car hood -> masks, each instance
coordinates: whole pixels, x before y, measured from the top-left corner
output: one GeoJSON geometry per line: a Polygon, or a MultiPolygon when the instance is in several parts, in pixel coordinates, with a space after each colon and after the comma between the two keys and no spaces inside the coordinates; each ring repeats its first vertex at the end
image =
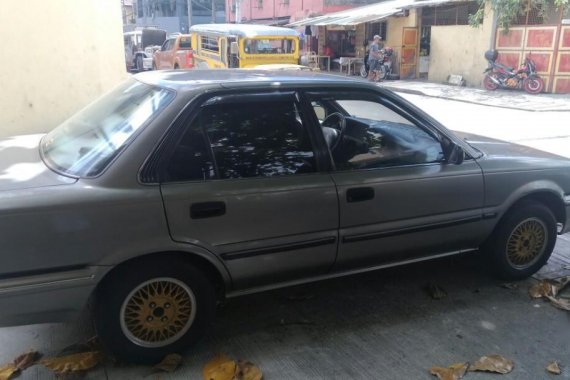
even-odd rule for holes
{"type": "Polygon", "coordinates": [[[494,158],[527,159],[538,163],[544,160],[545,162],[560,161],[570,164],[570,160],[560,156],[547,152],[539,150],[526,146],[508,142],[465,132],[453,132],[459,137],[465,141],[474,148],[489,157],[494,158]]]}
{"type": "Polygon", "coordinates": [[[0,139],[0,191],[4,191],[25,189],[76,183],[76,179],[71,178],[60,175],[52,171],[45,165],[40,156],[39,149],[39,143],[43,134],[26,135],[0,139]]]}

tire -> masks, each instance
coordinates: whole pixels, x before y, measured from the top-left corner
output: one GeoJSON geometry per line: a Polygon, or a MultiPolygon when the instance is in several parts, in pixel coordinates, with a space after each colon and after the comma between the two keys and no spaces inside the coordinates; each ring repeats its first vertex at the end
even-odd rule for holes
{"type": "Polygon", "coordinates": [[[175,69],[173,70],[178,70],[179,68],[178,64],[175,64],[173,68],[175,69]]]}
{"type": "Polygon", "coordinates": [[[116,269],[101,283],[96,292],[94,303],[94,319],[96,330],[105,349],[112,355],[121,361],[146,364],[158,362],[167,354],[181,352],[190,345],[196,343],[209,326],[215,315],[216,298],[213,284],[201,270],[186,261],[176,256],[165,254],[158,257],[140,260],[116,269]]]}
{"type": "Polygon", "coordinates": [[[531,77],[525,78],[523,82],[523,89],[528,93],[533,94],[537,94],[542,92],[544,88],[544,83],[543,79],[537,76],[533,76],[531,77]]]}
{"type": "Polygon", "coordinates": [[[383,64],[382,66],[381,64],[379,72],[376,79],[377,82],[384,80],[385,80],[387,75],[386,68],[383,64]]]}
{"type": "Polygon", "coordinates": [[[360,76],[363,78],[367,78],[368,76],[368,71],[366,69],[366,65],[364,64],[362,64],[360,70],[360,76]]]}
{"type": "Polygon", "coordinates": [[[555,217],[549,208],[542,204],[534,201],[524,201],[517,204],[504,216],[483,248],[484,252],[498,277],[502,279],[513,280],[521,280],[534,274],[547,262],[553,250],[557,236],[557,225],[555,217]]]}
{"type": "Polygon", "coordinates": [[[492,91],[496,90],[498,88],[498,84],[493,81],[490,76],[491,75],[486,75],[483,82],[485,89],[492,91]]]}

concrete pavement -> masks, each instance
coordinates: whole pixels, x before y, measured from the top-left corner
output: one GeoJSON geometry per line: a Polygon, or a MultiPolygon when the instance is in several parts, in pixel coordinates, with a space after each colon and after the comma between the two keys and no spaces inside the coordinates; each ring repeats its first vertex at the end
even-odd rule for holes
{"type": "Polygon", "coordinates": [[[488,106],[538,112],[570,111],[570,94],[544,94],[534,95],[528,94],[523,91],[513,90],[503,90],[489,91],[481,88],[463,87],[420,81],[388,80],[380,83],[380,86],[402,93],[412,94],[456,101],[488,106]]]}

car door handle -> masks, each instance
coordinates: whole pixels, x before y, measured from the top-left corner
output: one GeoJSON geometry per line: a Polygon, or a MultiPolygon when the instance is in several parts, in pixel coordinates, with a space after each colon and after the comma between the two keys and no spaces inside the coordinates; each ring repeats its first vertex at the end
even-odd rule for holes
{"type": "Polygon", "coordinates": [[[358,202],[370,200],[374,198],[374,188],[370,187],[361,187],[355,188],[348,189],[346,194],[347,202],[351,203],[352,202],[358,202]]]}
{"type": "Polygon", "coordinates": [[[212,202],[207,202],[195,203],[191,205],[190,210],[190,217],[193,219],[200,219],[205,218],[223,216],[226,212],[226,206],[225,202],[217,201],[212,202]]]}

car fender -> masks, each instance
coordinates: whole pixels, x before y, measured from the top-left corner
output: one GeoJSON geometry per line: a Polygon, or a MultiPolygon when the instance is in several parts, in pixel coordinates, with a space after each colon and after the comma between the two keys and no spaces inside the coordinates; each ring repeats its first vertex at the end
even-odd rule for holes
{"type": "Polygon", "coordinates": [[[227,268],[221,259],[213,253],[205,248],[198,245],[192,244],[172,242],[171,244],[167,244],[155,246],[143,252],[126,250],[105,256],[96,266],[99,266],[106,269],[101,277],[103,277],[115,267],[130,261],[146,257],[152,255],[157,255],[169,253],[178,253],[183,255],[194,256],[205,260],[214,267],[219,274],[223,282],[226,289],[230,290],[232,286],[232,278],[227,268]]]}
{"type": "MultiPolygon", "coordinates": [[[[516,189],[505,199],[501,205],[486,207],[484,214],[496,213],[497,218],[497,222],[510,210],[512,206],[521,200],[530,196],[547,193],[548,194],[553,195],[560,200],[560,204],[564,205],[564,191],[556,182],[542,179],[526,183],[516,189]]],[[[562,211],[565,215],[565,211],[562,207],[562,211]]]]}

